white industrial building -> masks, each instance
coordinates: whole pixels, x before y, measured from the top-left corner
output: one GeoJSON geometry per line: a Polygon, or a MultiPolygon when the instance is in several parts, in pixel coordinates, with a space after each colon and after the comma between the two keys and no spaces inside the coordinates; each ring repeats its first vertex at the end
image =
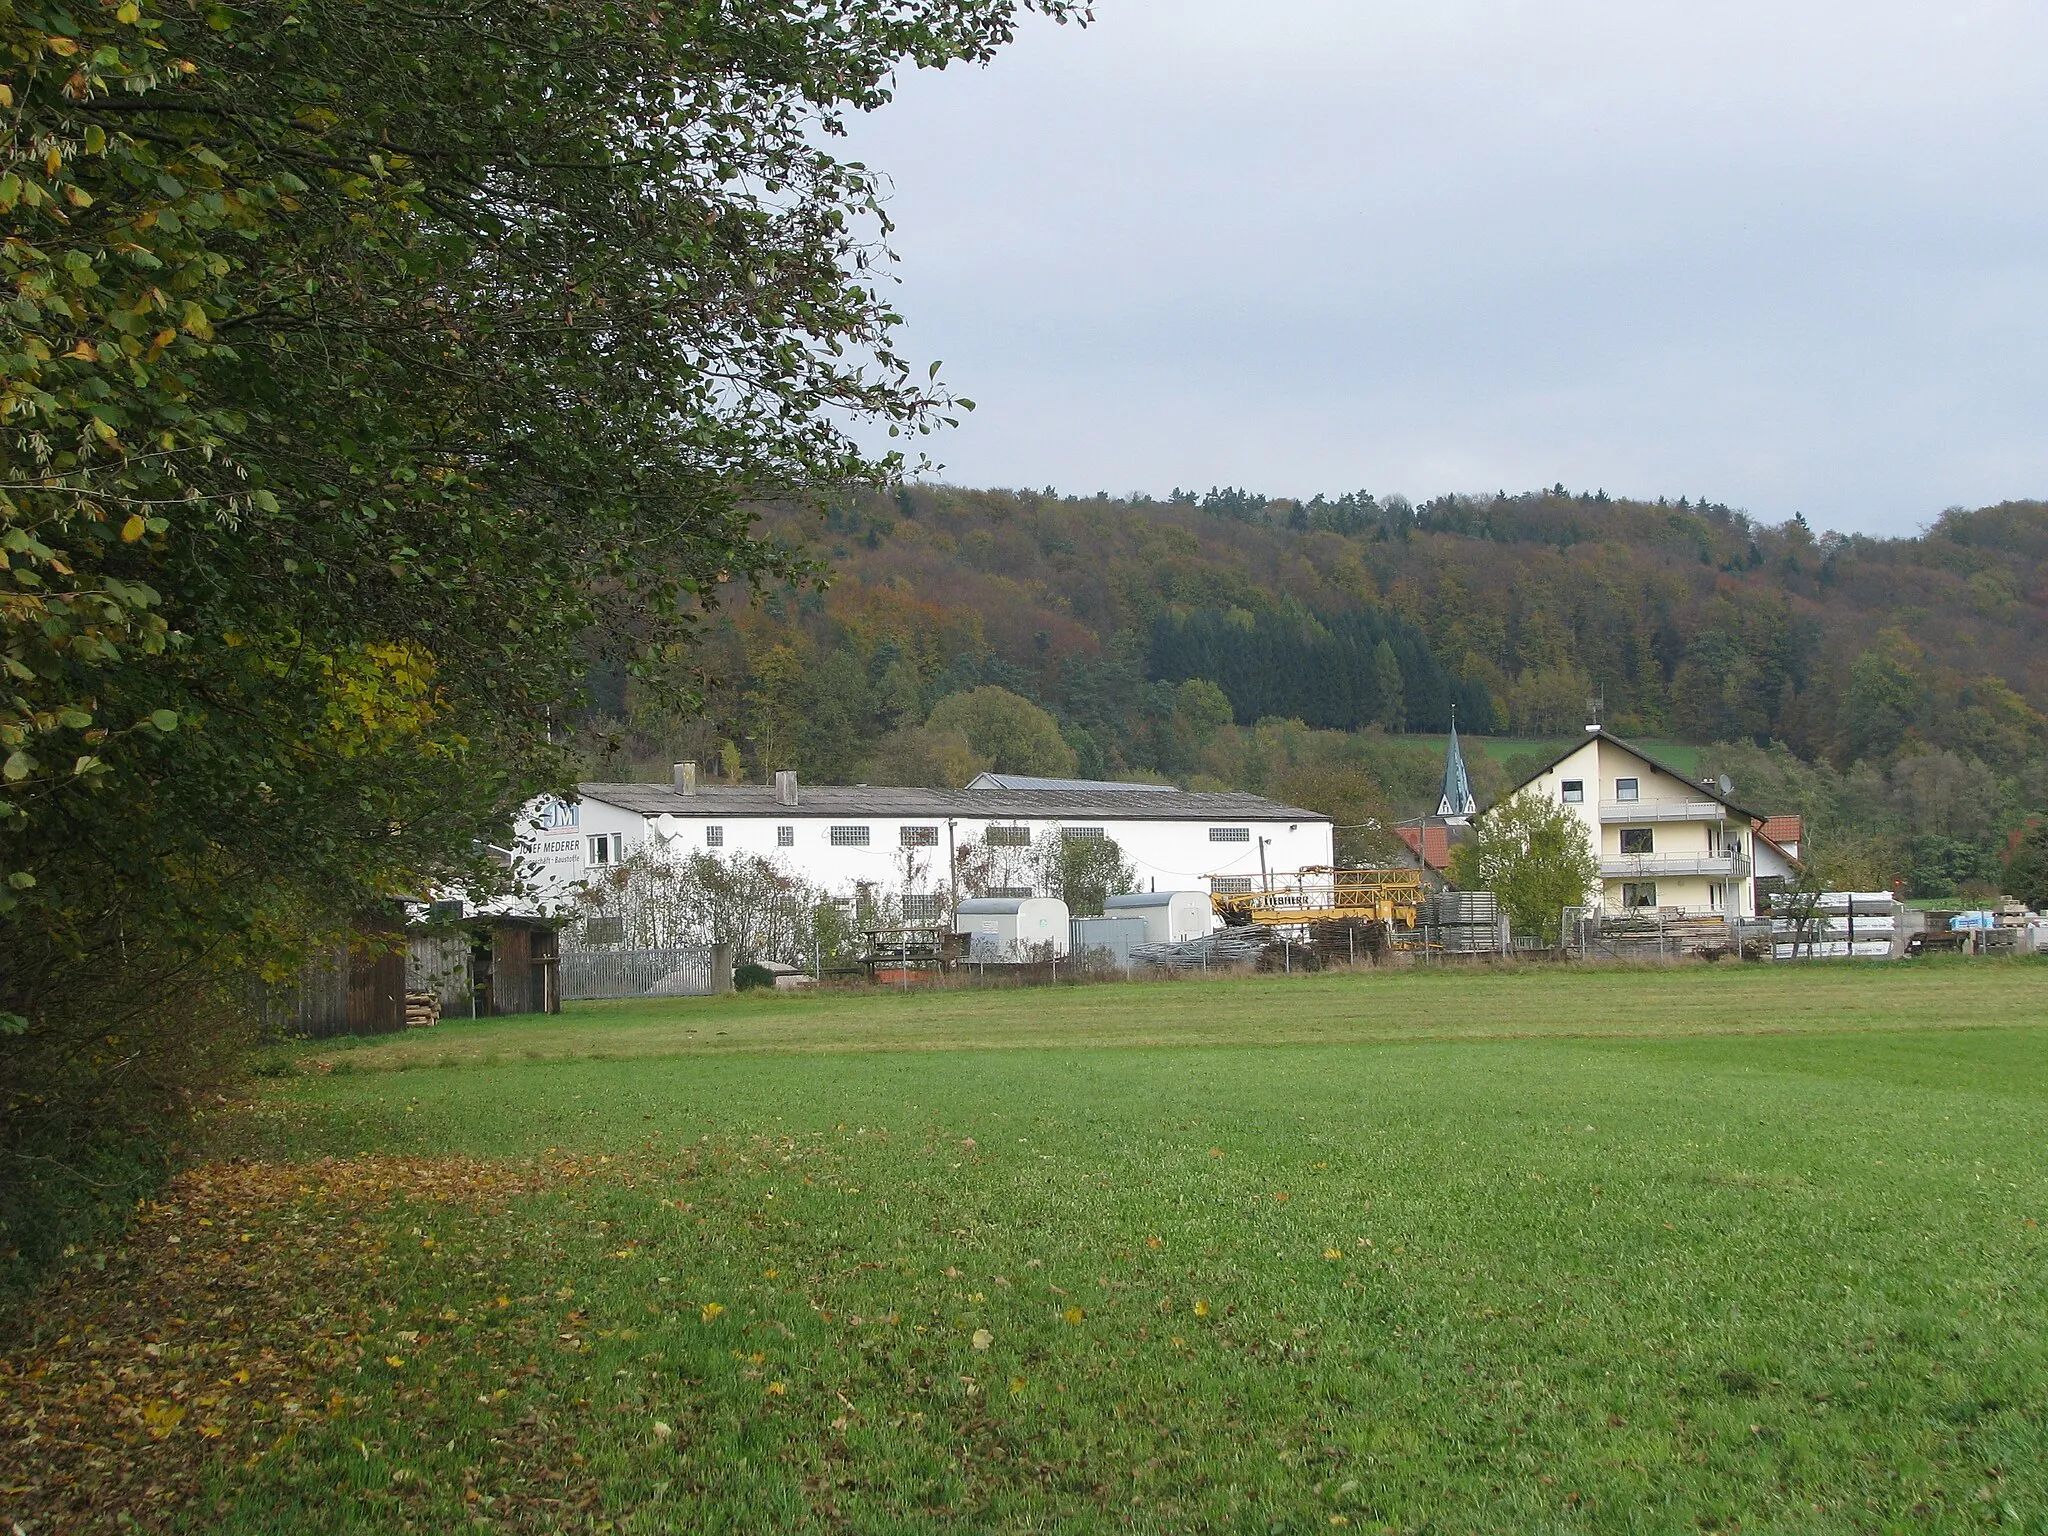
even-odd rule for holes
{"type": "Polygon", "coordinates": [[[520,828],[516,853],[543,903],[564,902],[576,887],[641,850],[756,856],[836,895],[854,896],[863,888],[896,901],[904,921],[939,923],[961,898],[1045,896],[1036,858],[1052,839],[1112,839],[1134,872],[1137,891],[1252,891],[1267,874],[1330,866],[1335,860],[1330,817],[1242,792],[1198,793],[1157,786],[1034,780],[1034,787],[945,789],[802,785],[788,772],[771,785],[700,784],[692,765],[679,765],[672,783],[585,783],[576,800],[539,802],[520,828]]]}

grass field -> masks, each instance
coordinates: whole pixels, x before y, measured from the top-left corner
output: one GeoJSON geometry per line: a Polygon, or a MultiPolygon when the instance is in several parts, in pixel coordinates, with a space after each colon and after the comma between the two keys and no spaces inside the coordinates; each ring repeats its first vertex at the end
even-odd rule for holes
{"type": "Polygon", "coordinates": [[[147,1525],[239,1532],[444,1530],[843,1531],[2048,1531],[2048,1009],[2048,967],[2026,964],[1437,972],[1001,992],[758,998],[605,1006],[301,1053],[218,1124],[219,1156],[180,1179],[117,1251],[81,1256],[1,1363],[0,1515],[30,1535],[125,1513],[147,1525]]]}

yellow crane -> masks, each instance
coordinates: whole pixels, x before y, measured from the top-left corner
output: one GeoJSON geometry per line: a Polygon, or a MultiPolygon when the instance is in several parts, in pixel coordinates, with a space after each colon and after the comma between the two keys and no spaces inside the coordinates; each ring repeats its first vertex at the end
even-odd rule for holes
{"type": "Polygon", "coordinates": [[[1269,888],[1250,892],[1212,894],[1212,906],[1229,926],[1286,925],[1349,920],[1378,922],[1415,928],[1424,896],[1421,871],[1409,869],[1341,869],[1314,867],[1269,877],[1269,888]]]}

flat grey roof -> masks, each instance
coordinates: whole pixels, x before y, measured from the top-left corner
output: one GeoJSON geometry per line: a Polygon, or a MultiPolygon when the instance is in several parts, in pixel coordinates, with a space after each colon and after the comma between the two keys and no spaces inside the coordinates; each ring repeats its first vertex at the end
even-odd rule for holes
{"type": "Polygon", "coordinates": [[[1246,821],[1329,822],[1329,816],[1243,792],[1165,792],[1132,794],[1124,791],[956,790],[855,786],[803,786],[796,806],[781,804],[772,785],[704,786],[693,796],[656,783],[580,783],[580,796],[648,816],[804,818],[950,818],[958,820],[1157,821],[1242,822],[1246,821]]]}
{"type": "Polygon", "coordinates": [[[1175,792],[1174,786],[1142,782],[1085,780],[1041,777],[983,772],[965,786],[973,790],[1033,790],[1087,792],[1175,792]]]}

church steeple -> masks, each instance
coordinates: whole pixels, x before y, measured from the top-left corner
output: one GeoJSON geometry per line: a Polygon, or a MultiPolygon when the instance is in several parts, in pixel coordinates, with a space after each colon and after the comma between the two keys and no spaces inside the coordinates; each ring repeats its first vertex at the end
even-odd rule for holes
{"type": "Polygon", "coordinates": [[[1457,825],[1465,824],[1477,808],[1471,792],[1467,773],[1460,748],[1453,708],[1450,734],[1440,800],[1435,814],[1449,823],[1457,825]]]}

